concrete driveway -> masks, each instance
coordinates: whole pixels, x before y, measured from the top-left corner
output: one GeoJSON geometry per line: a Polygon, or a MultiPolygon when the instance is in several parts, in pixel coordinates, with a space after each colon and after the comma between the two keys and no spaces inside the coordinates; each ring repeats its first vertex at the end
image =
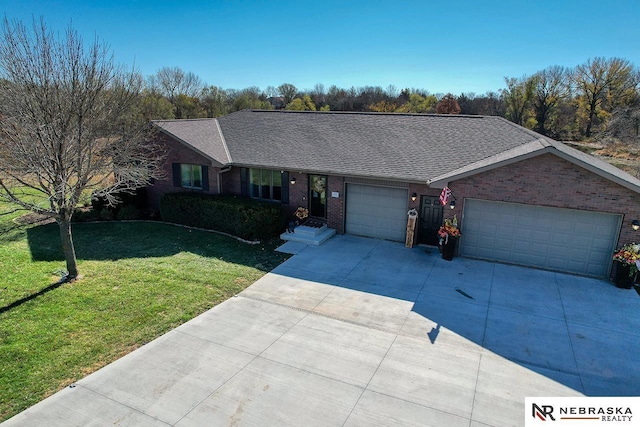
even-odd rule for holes
{"type": "Polygon", "coordinates": [[[442,260],[436,251],[423,248],[405,249],[402,244],[338,235],[320,247],[295,248],[299,253],[238,295],[40,403],[6,422],[6,426],[166,425],[355,426],[364,425],[503,426],[524,424],[524,396],[640,395],[640,374],[636,360],[640,350],[640,299],[634,290],[620,290],[604,281],[466,259],[442,260]]]}

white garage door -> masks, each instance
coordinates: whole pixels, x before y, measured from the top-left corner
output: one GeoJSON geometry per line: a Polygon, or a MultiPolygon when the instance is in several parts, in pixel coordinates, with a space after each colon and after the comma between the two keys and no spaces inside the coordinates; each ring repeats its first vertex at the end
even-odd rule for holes
{"type": "Polygon", "coordinates": [[[464,217],[460,253],[464,256],[480,258],[598,277],[608,277],[611,261],[622,219],[620,215],[568,209],[553,208],[519,204],[466,199],[464,209],[464,217]]]}
{"type": "Polygon", "coordinates": [[[381,187],[358,184],[347,184],[346,193],[346,232],[352,234],[396,241],[404,241],[406,233],[408,197],[408,189],[381,187]]]}

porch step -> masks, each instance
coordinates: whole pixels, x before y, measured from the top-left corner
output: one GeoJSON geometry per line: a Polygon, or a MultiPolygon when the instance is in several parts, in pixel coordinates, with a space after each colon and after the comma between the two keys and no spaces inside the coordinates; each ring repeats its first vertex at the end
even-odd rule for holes
{"type": "Polygon", "coordinates": [[[282,233],[280,237],[283,240],[303,243],[305,244],[319,246],[331,237],[336,233],[335,229],[329,229],[325,224],[321,227],[311,227],[302,225],[295,228],[293,233],[282,233]]]}

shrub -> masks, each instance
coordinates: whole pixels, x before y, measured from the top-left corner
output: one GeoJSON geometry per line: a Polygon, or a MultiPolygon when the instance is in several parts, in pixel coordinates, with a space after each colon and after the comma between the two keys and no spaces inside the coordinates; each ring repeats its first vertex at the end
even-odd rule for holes
{"type": "Polygon", "coordinates": [[[74,222],[82,222],[95,221],[99,219],[99,214],[94,210],[90,208],[80,208],[75,210],[71,220],[74,222]]]}
{"type": "Polygon", "coordinates": [[[108,208],[105,208],[99,211],[99,218],[100,220],[109,221],[114,219],[114,211],[108,208]]]}
{"type": "Polygon", "coordinates": [[[258,201],[253,199],[231,196],[206,195],[189,193],[171,193],[163,196],[160,203],[160,217],[166,221],[196,227],[221,231],[249,240],[274,237],[281,233],[284,227],[284,216],[282,208],[279,204],[258,201]]]}
{"type": "Polygon", "coordinates": [[[116,217],[117,220],[129,220],[140,219],[142,216],[142,211],[136,207],[132,205],[126,205],[117,210],[116,217]]]}
{"type": "Polygon", "coordinates": [[[106,208],[110,208],[117,211],[122,207],[132,205],[139,209],[143,209],[146,205],[146,188],[139,188],[130,193],[122,192],[114,195],[120,200],[115,206],[109,207],[106,198],[102,196],[96,196],[94,193],[91,198],[91,205],[94,210],[101,211],[106,208]]]}

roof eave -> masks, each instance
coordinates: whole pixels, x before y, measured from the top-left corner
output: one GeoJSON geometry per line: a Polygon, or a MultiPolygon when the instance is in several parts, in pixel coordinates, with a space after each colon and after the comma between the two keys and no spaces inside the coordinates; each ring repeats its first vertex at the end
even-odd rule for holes
{"type": "MultiPolygon", "coordinates": [[[[594,164],[582,161],[582,160],[552,146],[552,153],[563,159],[582,167],[587,170],[611,181],[619,185],[640,194],[640,180],[608,163],[603,160],[593,157],[593,163],[597,163],[602,162],[608,167],[616,169],[617,174],[611,173],[606,170],[601,168],[594,164]]],[[[574,149],[570,147],[565,147],[570,150],[574,149]]]]}
{"type": "Polygon", "coordinates": [[[449,182],[464,178],[511,164],[540,155],[551,145],[546,139],[540,138],[526,144],[478,161],[428,180],[427,183],[430,187],[441,188],[447,186],[449,182]]]}
{"type": "Polygon", "coordinates": [[[565,150],[561,149],[555,145],[560,143],[555,142],[551,144],[545,144],[540,149],[524,154],[512,157],[476,168],[469,168],[469,166],[451,172],[427,181],[428,186],[436,188],[442,188],[451,182],[504,166],[549,153],[589,171],[637,193],[640,193],[640,180],[615,167],[601,160],[591,156],[590,161],[585,161],[575,156],[570,153],[571,147],[564,146],[565,150]],[[598,166],[598,163],[602,163],[604,167],[617,169],[615,173],[610,172],[598,166]]]}
{"type": "Polygon", "coordinates": [[[207,159],[211,162],[211,166],[217,167],[221,167],[229,164],[229,162],[224,163],[214,158],[185,141],[162,127],[158,125],[154,122],[153,124],[159,128],[162,133],[177,141],[187,148],[199,154],[207,159]]]}
{"type": "Polygon", "coordinates": [[[232,162],[228,165],[235,167],[242,167],[260,169],[265,169],[285,171],[304,174],[324,175],[337,176],[348,178],[359,178],[383,181],[399,182],[424,184],[427,180],[426,177],[404,177],[386,176],[362,173],[360,174],[347,173],[343,171],[328,169],[317,169],[301,168],[286,166],[281,166],[267,165],[255,163],[240,163],[232,162]]]}

